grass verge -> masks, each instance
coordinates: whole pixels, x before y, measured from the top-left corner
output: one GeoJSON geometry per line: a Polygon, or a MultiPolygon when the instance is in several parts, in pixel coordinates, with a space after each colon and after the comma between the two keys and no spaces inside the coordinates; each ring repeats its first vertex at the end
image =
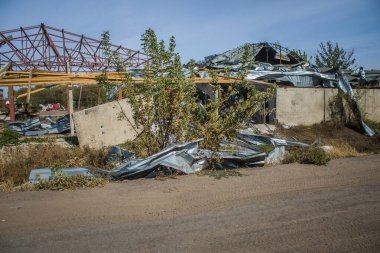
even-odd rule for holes
{"type": "Polygon", "coordinates": [[[286,155],[284,161],[284,163],[293,163],[297,162],[303,164],[305,164],[326,165],[331,159],[323,149],[319,147],[309,147],[311,148],[297,149],[290,149],[288,153],[286,155]]]}
{"type": "Polygon", "coordinates": [[[9,185],[13,185],[15,187],[22,185],[27,182],[31,169],[36,168],[49,168],[56,169],[66,167],[94,167],[106,169],[109,169],[109,165],[106,164],[107,149],[96,150],[88,148],[84,148],[82,149],[76,146],[70,147],[71,148],[64,147],[53,142],[48,142],[46,143],[29,145],[11,146],[3,147],[0,154],[0,182],[5,188],[9,185]]]}

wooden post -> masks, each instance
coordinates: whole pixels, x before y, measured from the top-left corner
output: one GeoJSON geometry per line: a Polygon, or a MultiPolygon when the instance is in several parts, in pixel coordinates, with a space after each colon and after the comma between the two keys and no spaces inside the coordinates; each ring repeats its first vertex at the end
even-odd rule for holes
{"type": "Polygon", "coordinates": [[[77,108],[79,112],[81,103],[82,92],[83,86],[81,85],[80,84],[80,88],[78,100],[78,108],[77,108]]]}
{"type": "Polygon", "coordinates": [[[10,120],[12,123],[15,122],[15,113],[14,96],[14,91],[13,86],[8,86],[8,96],[9,104],[10,116],[10,120]]]}
{"type": "Polygon", "coordinates": [[[67,85],[66,88],[66,110],[69,115],[70,110],[70,106],[69,91],[69,86],[71,85],[67,85]]]}
{"type": "Polygon", "coordinates": [[[118,100],[121,100],[123,98],[122,94],[122,90],[120,85],[118,88],[118,100]]]}

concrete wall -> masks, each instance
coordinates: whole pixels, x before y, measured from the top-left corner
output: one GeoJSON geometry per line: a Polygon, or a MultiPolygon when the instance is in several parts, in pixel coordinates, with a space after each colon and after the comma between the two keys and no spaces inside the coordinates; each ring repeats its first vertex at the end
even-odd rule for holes
{"type": "Polygon", "coordinates": [[[87,146],[98,149],[107,146],[120,144],[135,138],[138,132],[133,128],[134,122],[130,105],[124,100],[115,101],[94,107],[74,113],[73,116],[75,127],[80,146],[87,146]]]}
{"type": "MultiPolygon", "coordinates": [[[[305,88],[281,87],[276,90],[276,119],[280,124],[293,125],[310,125],[330,120],[331,116],[330,102],[337,96],[339,90],[332,88],[305,88]]],[[[380,89],[356,89],[355,92],[360,107],[365,118],[374,121],[380,122],[380,89]]]]}
{"type": "Polygon", "coordinates": [[[360,108],[363,113],[364,118],[368,119],[372,121],[380,122],[380,89],[355,89],[355,95],[358,99],[358,103],[360,108]]]}

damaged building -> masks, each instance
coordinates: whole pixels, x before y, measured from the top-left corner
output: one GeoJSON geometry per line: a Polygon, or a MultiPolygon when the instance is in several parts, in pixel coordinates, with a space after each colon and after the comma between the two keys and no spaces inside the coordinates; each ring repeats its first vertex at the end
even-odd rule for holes
{"type": "MultiPolygon", "coordinates": [[[[115,66],[109,66],[103,55],[100,41],[40,24],[40,26],[22,28],[1,32],[2,40],[0,47],[0,86],[8,86],[10,108],[10,122],[7,127],[26,136],[70,132],[77,135],[80,145],[95,148],[117,145],[135,138],[139,133],[139,129],[134,128],[132,110],[127,101],[122,99],[121,86],[115,86],[112,94],[116,94],[118,100],[83,110],[74,111],[72,85],[98,85],[98,79],[102,74],[101,70],[106,66],[115,71],[108,74],[110,82],[119,83],[125,78],[125,73],[118,73],[115,66]],[[33,86],[65,85],[67,89],[67,116],[54,121],[43,123],[37,118],[15,123],[14,113],[14,86],[28,86],[28,99],[34,91],[33,86]],[[38,54],[39,48],[49,52],[49,57],[38,54]],[[21,32],[26,43],[21,43],[17,35],[21,32]],[[16,52],[25,53],[26,58],[18,57],[16,52]],[[61,40],[52,40],[57,37],[61,40]]],[[[331,120],[334,110],[332,102],[340,93],[344,95],[351,115],[366,135],[373,136],[376,132],[365,124],[364,119],[380,121],[380,94],[379,85],[380,71],[359,69],[350,71],[337,68],[321,69],[311,65],[295,52],[275,43],[249,43],[250,53],[249,58],[252,62],[244,79],[259,90],[265,90],[276,85],[275,97],[263,103],[261,110],[252,120],[253,124],[266,123],[288,125],[309,125],[331,120]]],[[[192,142],[176,143],[145,159],[138,159],[133,155],[125,157],[122,162],[110,175],[115,179],[127,179],[147,176],[160,166],[169,167],[187,173],[197,172],[207,167],[211,154],[210,150],[197,148],[201,139],[192,142]]],[[[238,132],[236,140],[222,143],[218,154],[223,160],[223,167],[233,168],[274,163],[284,157],[285,146],[308,147],[307,144],[260,134],[245,129],[238,132]],[[272,148],[270,152],[264,152],[259,145],[268,145],[272,148]],[[233,152],[226,147],[234,146],[233,152]]],[[[183,72],[207,99],[199,99],[204,103],[217,97],[215,86],[227,87],[236,81],[244,53],[244,46],[223,53],[207,56],[192,69],[184,68],[183,72]],[[217,74],[218,82],[213,84],[210,71],[217,74]],[[195,77],[191,76],[190,72],[194,73],[195,77]]],[[[144,80],[143,65],[149,62],[149,57],[141,52],[111,44],[111,49],[130,65],[127,71],[131,74],[134,84],[141,84],[144,80]]]]}

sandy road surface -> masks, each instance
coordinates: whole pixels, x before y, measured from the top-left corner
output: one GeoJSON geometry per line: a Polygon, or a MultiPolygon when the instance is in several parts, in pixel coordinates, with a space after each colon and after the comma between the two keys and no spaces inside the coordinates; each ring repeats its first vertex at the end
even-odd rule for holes
{"type": "Polygon", "coordinates": [[[0,193],[0,252],[217,252],[380,252],[380,155],[367,156],[332,161],[329,165],[320,167],[294,164],[242,170],[244,176],[218,180],[205,176],[190,175],[164,181],[150,180],[140,180],[109,184],[101,189],[58,192],[34,192],[0,193]]]}

